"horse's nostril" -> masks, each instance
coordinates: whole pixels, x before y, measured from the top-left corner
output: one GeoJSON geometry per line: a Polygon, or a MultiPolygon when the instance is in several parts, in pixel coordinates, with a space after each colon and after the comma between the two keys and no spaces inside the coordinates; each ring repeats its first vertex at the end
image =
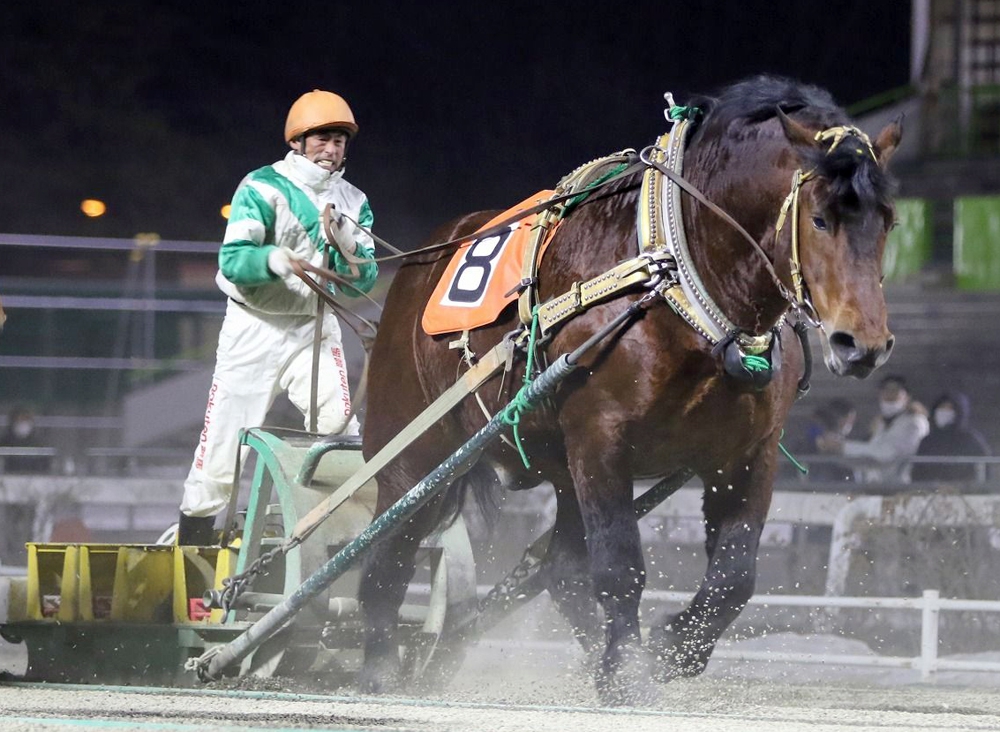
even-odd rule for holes
{"type": "Polygon", "coordinates": [[[856,342],[854,337],[848,333],[840,331],[835,331],[829,338],[829,343],[834,350],[841,352],[854,351],[856,348],[856,342]]]}
{"type": "Polygon", "coordinates": [[[885,349],[885,353],[888,354],[892,351],[895,341],[895,337],[891,334],[886,341],[885,349]]]}

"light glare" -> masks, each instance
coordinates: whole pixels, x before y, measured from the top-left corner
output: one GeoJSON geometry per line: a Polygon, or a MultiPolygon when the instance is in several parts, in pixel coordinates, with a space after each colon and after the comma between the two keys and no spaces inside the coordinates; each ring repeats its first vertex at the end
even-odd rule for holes
{"type": "Polygon", "coordinates": [[[106,211],[106,206],[103,201],[96,199],[86,199],[81,202],[80,207],[81,210],[87,217],[94,218],[102,216],[106,211]]]}

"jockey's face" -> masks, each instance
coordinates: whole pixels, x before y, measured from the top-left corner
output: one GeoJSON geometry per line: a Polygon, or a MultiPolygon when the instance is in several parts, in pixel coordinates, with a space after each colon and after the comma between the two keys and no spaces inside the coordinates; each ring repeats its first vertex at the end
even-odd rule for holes
{"type": "Polygon", "coordinates": [[[344,163],[348,136],[344,131],[335,129],[326,129],[312,132],[307,134],[301,140],[296,140],[291,143],[292,148],[311,161],[331,172],[339,170],[344,163]]]}

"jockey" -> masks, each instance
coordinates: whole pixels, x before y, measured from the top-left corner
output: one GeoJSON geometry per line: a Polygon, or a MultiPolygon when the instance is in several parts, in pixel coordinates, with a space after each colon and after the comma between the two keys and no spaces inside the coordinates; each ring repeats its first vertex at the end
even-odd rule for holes
{"type": "MultiPolygon", "coordinates": [[[[218,342],[217,359],[200,438],[184,488],[177,538],[179,544],[214,544],[214,517],[226,507],[238,478],[237,459],[239,429],[261,424],[278,393],[284,391],[302,414],[309,429],[313,350],[317,313],[317,295],[293,273],[293,260],[304,260],[349,275],[351,266],[341,252],[371,260],[374,248],[371,236],[352,222],[370,230],[373,218],[366,195],[343,178],[347,144],[359,129],[345,99],[331,92],[316,90],[303,95],[289,108],[284,137],[291,149],[284,159],[249,173],[237,187],[218,261],[217,285],[230,298],[218,342]],[[328,241],[321,214],[328,203],[333,206],[330,229],[334,241],[328,241]]],[[[323,317],[317,390],[317,428],[320,433],[358,435],[359,425],[352,412],[340,327],[335,316],[323,317]]],[[[373,287],[378,265],[370,262],[358,265],[354,286],[365,293],[373,287]]],[[[356,289],[341,287],[343,295],[358,295],[356,289]]]]}

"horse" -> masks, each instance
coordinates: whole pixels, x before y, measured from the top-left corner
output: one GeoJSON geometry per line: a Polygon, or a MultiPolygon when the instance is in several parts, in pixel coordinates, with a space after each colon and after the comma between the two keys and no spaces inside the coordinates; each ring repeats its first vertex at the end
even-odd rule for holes
{"type": "Polygon", "coordinates": [[[2,300],[0,300],[0,332],[2,332],[4,326],[7,318],[6,314],[3,308],[2,300]]]}
{"type": "MultiPolygon", "coordinates": [[[[734,333],[715,344],[646,286],[589,307],[557,327],[537,350],[549,361],[582,345],[626,307],[646,298],[641,314],[611,335],[540,409],[522,415],[518,432],[531,460],[529,470],[509,444],[492,444],[466,479],[428,503],[367,555],[358,592],[365,624],[364,659],[357,681],[365,693],[389,692],[400,688],[397,617],[420,543],[454,507],[462,487],[491,470],[511,489],[526,489],[548,480],[557,496],[554,528],[541,569],[546,590],[589,654],[598,698],[609,704],[640,703],[657,698],[657,683],[702,673],[719,638],[753,596],[758,543],[770,504],[782,429],[806,371],[807,340],[796,337],[793,321],[819,326],[825,364],[834,375],[864,378],[885,361],[893,346],[882,288],[881,258],[894,218],[894,182],[886,166],[903,133],[899,120],[885,126],[872,142],[823,89],[781,77],[763,76],[746,79],[691,101],[691,131],[684,149],[683,181],[702,196],[684,195],[679,208],[691,261],[708,296],[748,342],[773,334],[769,382],[743,379],[726,363],[734,333]],[[637,616],[646,575],[633,497],[633,479],[672,475],[687,469],[704,484],[707,569],[691,604],[679,613],[656,618],[644,641],[637,616]]],[[[369,459],[454,381],[460,364],[450,336],[426,336],[419,316],[449,259],[432,250],[405,261],[391,283],[370,361],[369,400],[362,450],[369,459]]],[[[537,269],[537,302],[553,299],[635,255],[642,173],[633,170],[578,204],[557,229],[537,269]]],[[[479,394],[482,405],[468,397],[378,473],[378,515],[485,424],[483,408],[495,414],[512,395],[493,378],[479,394]]],[[[520,325],[514,308],[507,308],[495,323],[469,331],[466,349],[480,355],[520,325]]],[[[434,233],[438,243],[475,232],[497,212],[477,212],[460,217],[434,233]]],[[[507,382],[523,377],[525,365],[517,358],[507,382]]]]}

